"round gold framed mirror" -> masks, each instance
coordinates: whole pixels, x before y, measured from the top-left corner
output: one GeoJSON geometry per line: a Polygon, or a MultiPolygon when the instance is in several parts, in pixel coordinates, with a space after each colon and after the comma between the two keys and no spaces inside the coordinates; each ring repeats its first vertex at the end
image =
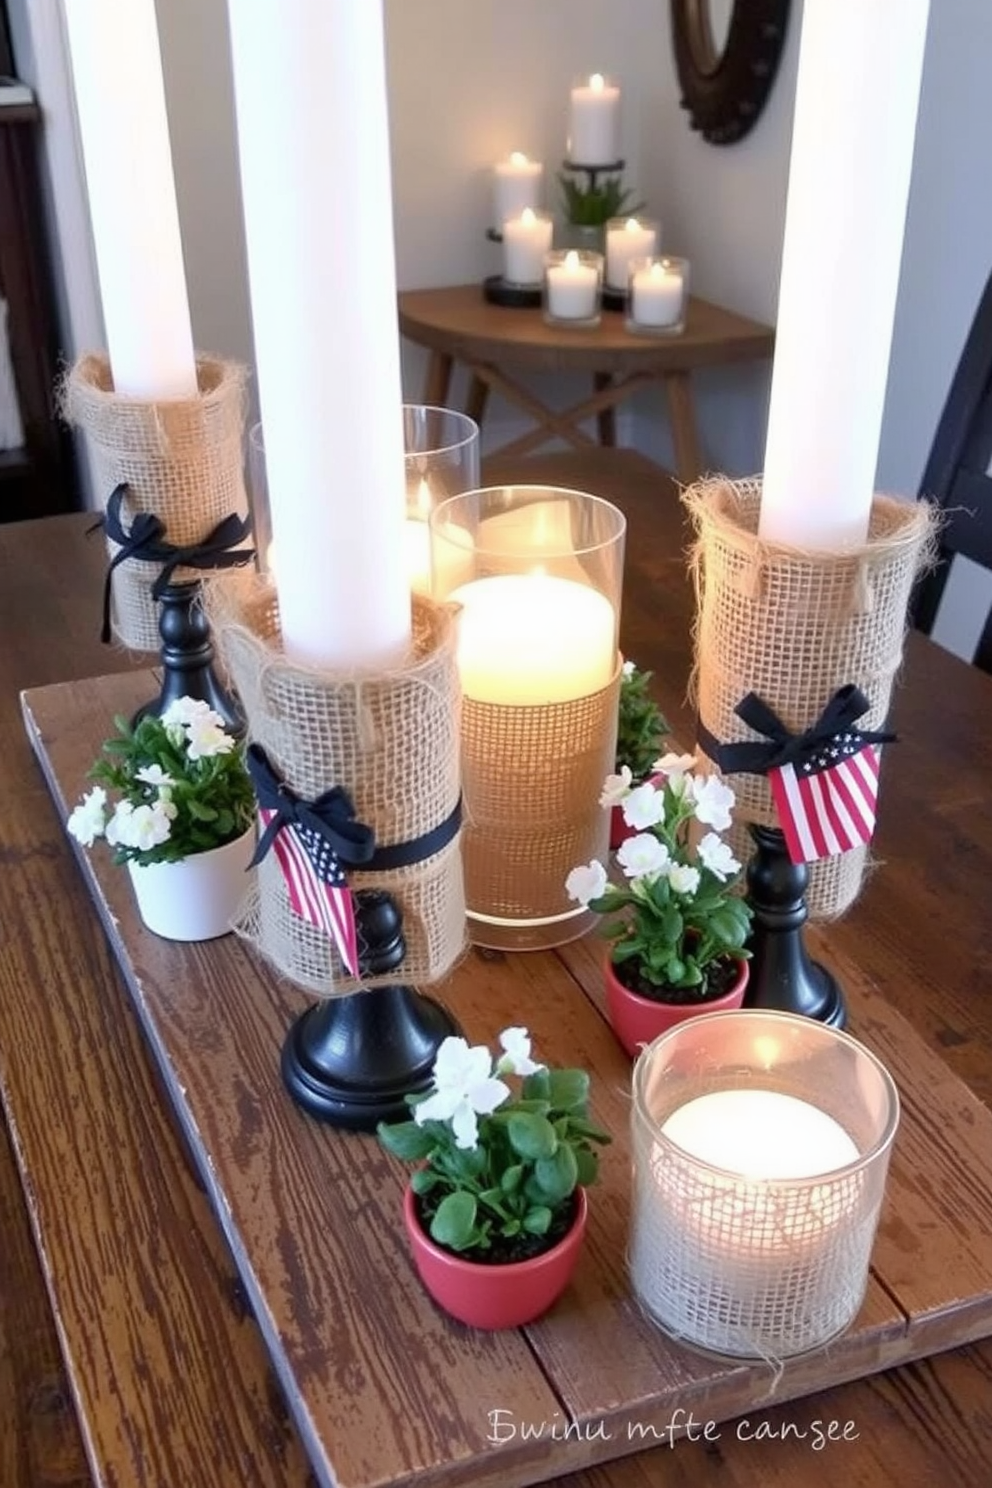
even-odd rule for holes
{"type": "Polygon", "coordinates": [[[742,139],[755,125],[765,105],[778,70],[788,22],[790,0],[671,0],[671,25],[676,68],[682,92],[681,105],[688,111],[691,125],[711,144],[726,145],[742,139]]]}

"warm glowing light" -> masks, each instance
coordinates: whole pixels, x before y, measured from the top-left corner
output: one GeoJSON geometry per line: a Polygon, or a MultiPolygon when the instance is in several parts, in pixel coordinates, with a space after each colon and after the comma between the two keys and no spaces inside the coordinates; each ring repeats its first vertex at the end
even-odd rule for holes
{"type": "Polygon", "coordinates": [[[605,87],[605,79],[603,74],[595,73],[590,76],[589,83],[590,88],[594,91],[599,92],[603,91],[605,87]]]}
{"type": "Polygon", "coordinates": [[[579,255],[577,250],[569,250],[566,255],[564,262],[566,269],[573,270],[579,267],[579,255]]]}
{"type": "Polygon", "coordinates": [[[510,163],[515,166],[523,166],[529,163],[528,157],[524,152],[518,151],[512,151],[509,157],[510,163]]]}

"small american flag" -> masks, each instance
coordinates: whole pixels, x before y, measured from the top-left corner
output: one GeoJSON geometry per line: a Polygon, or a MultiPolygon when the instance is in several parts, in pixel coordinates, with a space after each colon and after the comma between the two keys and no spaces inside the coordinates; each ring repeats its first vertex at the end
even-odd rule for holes
{"type": "Polygon", "coordinates": [[[808,863],[849,850],[869,841],[874,831],[880,754],[855,732],[842,732],[821,744],[803,761],[769,770],[768,779],[792,863],[808,863]]]}
{"type": "MultiPolygon", "coordinates": [[[[358,949],[353,896],[339,860],[325,839],[317,831],[294,823],[283,827],[274,837],[272,846],[284,877],[293,911],[309,923],[322,930],[333,939],[346,969],[353,976],[358,976],[358,949]]],[[[277,814],[274,810],[261,809],[259,813],[263,831],[277,814]]]]}

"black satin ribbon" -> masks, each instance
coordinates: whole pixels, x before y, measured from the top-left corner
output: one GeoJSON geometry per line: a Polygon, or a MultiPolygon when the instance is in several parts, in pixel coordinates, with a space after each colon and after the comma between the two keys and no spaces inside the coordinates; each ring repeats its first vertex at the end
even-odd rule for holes
{"type": "Polygon", "coordinates": [[[869,709],[869,699],[853,684],[846,684],[834,694],[815,723],[801,734],[792,734],[770,707],[755,693],[749,693],[735,708],[736,715],[768,742],[752,741],[720,743],[699,720],[696,737],[708,756],[727,774],[746,772],[765,775],[773,769],[804,762],[816,754],[840,734],[849,734],[858,746],[896,741],[896,734],[884,731],[862,731],[855,727],[855,721],[869,709]]]}
{"type": "Polygon", "coordinates": [[[250,866],[256,866],[266,855],[279,830],[297,824],[319,834],[342,864],[368,871],[386,871],[411,866],[434,855],[453,839],[461,825],[461,801],[440,825],[412,841],[376,848],[374,829],[355,818],[353,803],[345,790],[337,785],[310,802],[303,800],[278,777],[261,745],[251,744],[246,752],[246,762],[261,809],[275,812],[260,839],[250,866]]]}
{"type": "Polygon", "coordinates": [[[117,486],[108,499],[106,511],[98,524],[119,548],[109,564],[105,579],[101,639],[105,644],[111,640],[110,612],[113,571],[125,560],[133,558],[163,564],[151,587],[152,598],[159,600],[177,568],[186,567],[203,570],[219,570],[244,565],[254,560],[254,549],[237,548],[251,532],[250,520],[232,513],[226,517],[201,541],[183,547],[166,542],[166,525],[155,513],[136,513],[128,531],[123,524],[123,502],[129,491],[125,482],[117,486]]]}

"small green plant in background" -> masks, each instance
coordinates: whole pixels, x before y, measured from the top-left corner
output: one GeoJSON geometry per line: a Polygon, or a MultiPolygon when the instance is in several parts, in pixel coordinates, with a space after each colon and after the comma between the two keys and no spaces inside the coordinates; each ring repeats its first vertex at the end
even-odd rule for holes
{"type": "Polygon", "coordinates": [[[621,775],[625,767],[630,773],[630,780],[636,784],[648,778],[655,762],[663,752],[663,744],[670,730],[664,715],[648,690],[654,673],[639,670],[631,660],[624,663],[620,692],[616,754],[616,772],[621,775]]]}
{"type": "Polygon", "coordinates": [[[558,179],[561,187],[564,207],[568,221],[577,226],[596,227],[605,225],[611,218],[635,215],[645,208],[645,202],[632,200],[632,191],[622,185],[622,179],[618,176],[608,176],[600,183],[593,183],[583,186],[569,176],[559,173],[558,179]]]}

